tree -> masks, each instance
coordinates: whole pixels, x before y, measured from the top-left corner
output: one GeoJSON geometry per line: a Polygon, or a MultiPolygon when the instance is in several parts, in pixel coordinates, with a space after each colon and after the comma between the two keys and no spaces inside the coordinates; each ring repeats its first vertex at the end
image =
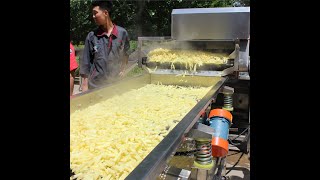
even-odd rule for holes
{"type": "Polygon", "coordinates": [[[91,10],[89,9],[90,5],[90,1],[75,0],[71,0],[70,3],[70,39],[73,41],[74,45],[79,45],[79,43],[84,41],[89,30],[90,29],[94,28],[95,26],[94,22],[92,20],[91,10]]]}
{"type": "MultiPolygon", "coordinates": [[[[138,36],[171,36],[171,15],[172,9],[183,8],[205,8],[220,7],[243,6],[250,6],[250,0],[165,0],[161,1],[141,0],[137,1],[113,0],[113,7],[112,18],[114,23],[125,28],[128,32],[131,40],[137,40],[138,36]]],[[[70,0],[70,33],[71,39],[75,45],[77,45],[84,42],[87,34],[96,27],[92,17],[92,14],[90,6],[91,2],[90,0],[70,0]]]]}

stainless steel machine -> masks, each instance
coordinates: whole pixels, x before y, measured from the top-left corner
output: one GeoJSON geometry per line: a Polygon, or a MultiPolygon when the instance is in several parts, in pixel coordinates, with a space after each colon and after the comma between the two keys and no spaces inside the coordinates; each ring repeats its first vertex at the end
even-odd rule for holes
{"type": "Polygon", "coordinates": [[[162,152],[167,152],[162,160],[158,158],[152,160],[160,163],[152,167],[150,166],[151,162],[145,164],[142,162],[140,167],[145,170],[139,171],[139,166],[132,172],[128,178],[134,179],[141,175],[142,171],[146,172],[145,166],[150,168],[150,172],[143,176],[147,179],[156,176],[165,165],[165,168],[160,177],[170,179],[179,177],[183,179],[222,179],[225,174],[224,167],[225,157],[220,157],[215,160],[215,166],[210,171],[195,167],[191,168],[193,160],[190,155],[196,158],[194,153],[186,153],[197,149],[194,141],[187,142],[186,139],[193,140],[196,138],[209,136],[213,134],[212,129],[202,124],[197,123],[199,118],[207,119],[211,109],[220,108],[226,109],[232,112],[233,118],[228,140],[230,146],[236,147],[244,153],[250,153],[250,111],[249,97],[250,83],[250,58],[249,54],[250,30],[250,7],[229,7],[225,8],[206,8],[184,9],[174,9],[172,12],[171,37],[138,37],[141,62],[138,63],[141,67],[145,66],[153,69],[151,75],[166,76],[181,74],[189,76],[197,76],[209,78],[215,78],[220,77],[225,78],[223,82],[207,101],[203,108],[196,111],[191,111],[193,116],[189,117],[188,128],[178,129],[173,129],[181,133],[175,138],[176,142],[172,141],[169,147],[174,147],[170,149],[163,147],[162,152]],[[227,63],[223,65],[216,65],[206,66],[196,71],[187,71],[179,68],[170,69],[169,64],[165,65],[149,63],[148,58],[148,54],[153,48],[163,47],[173,49],[186,49],[197,50],[229,54],[229,58],[227,63]],[[190,156],[180,156],[177,157],[171,154],[184,154],[183,151],[190,156]],[[204,111],[206,112],[202,117],[201,112],[204,111]],[[185,146],[194,148],[186,149],[185,146]],[[171,162],[169,155],[171,155],[171,162]]]}
{"type": "Polygon", "coordinates": [[[250,68],[249,43],[250,32],[250,7],[230,7],[226,8],[172,9],[171,37],[138,37],[139,58],[138,66],[146,70],[142,75],[102,87],[98,89],[71,97],[71,112],[88,106],[111,97],[142,86],[159,82],[163,84],[197,86],[212,86],[205,96],[198,102],[168,134],[143,160],[126,178],[131,180],[142,179],[225,179],[225,167],[226,154],[228,147],[233,146],[238,148],[245,153],[249,153],[250,125],[250,107],[249,100],[250,78],[249,72],[250,68]],[[223,52],[229,54],[228,62],[224,65],[206,66],[196,71],[189,71],[177,68],[173,69],[165,65],[157,67],[148,61],[148,52],[159,47],[168,47],[174,49],[182,49],[203,50],[213,52],[223,52]],[[222,148],[222,153],[215,153],[222,143],[212,140],[221,135],[226,136],[227,149],[222,148]],[[201,165],[196,166],[196,162],[205,164],[201,165]],[[181,81],[181,74],[183,74],[183,81],[181,81]],[[225,126],[225,122],[230,125],[225,126]]]}

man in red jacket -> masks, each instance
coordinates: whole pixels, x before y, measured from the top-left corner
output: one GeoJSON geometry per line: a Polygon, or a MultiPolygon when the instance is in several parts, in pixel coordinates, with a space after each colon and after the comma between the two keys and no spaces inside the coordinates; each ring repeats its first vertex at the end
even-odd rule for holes
{"type": "Polygon", "coordinates": [[[74,84],[75,75],[75,71],[78,67],[77,60],[76,62],[76,57],[74,47],[70,41],[70,96],[73,94],[74,84]]]}

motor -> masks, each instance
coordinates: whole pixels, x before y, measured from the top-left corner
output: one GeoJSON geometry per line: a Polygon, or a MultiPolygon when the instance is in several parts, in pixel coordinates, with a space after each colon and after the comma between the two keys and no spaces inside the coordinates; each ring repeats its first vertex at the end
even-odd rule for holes
{"type": "Polygon", "coordinates": [[[229,144],[228,141],[229,129],[232,123],[232,115],[229,111],[222,109],[214,109],[210,111],[209,116],[209,126],[213,128],[214,130],[213,137],[211,142],[212,150],[212,156],[217,157],[223,157],[227,155],[229,147],[228,149],[229,144]]]}

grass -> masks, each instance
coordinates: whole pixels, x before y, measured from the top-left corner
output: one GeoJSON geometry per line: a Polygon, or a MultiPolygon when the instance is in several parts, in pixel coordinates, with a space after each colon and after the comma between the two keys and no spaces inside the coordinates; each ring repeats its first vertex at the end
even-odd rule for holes
{"type": "Polygon", "coordinates": [[[136,50],[137,48],[137,43],[138,45],[137,41],[135,41],[131,40],[130,43],[130,49],[132,52],[136,50]]]}
{"type": "Polygon", "coordinates": [[[79,67],[80,65],[79,61],[80,57],[76,56],[76,60],[78,64],[78,67],[75,71],[75,75],[76,77],[81,75],[79,73],[80,68],[79,67]]]}
{"type": "Polygon", "coordinates": [[[141,68],[137,66],[134,67],[134,68],[129,71],[126,75],[126,77],[134,77],[138,75],[141,75],[142,74],[144,70],[141,68]]]}

